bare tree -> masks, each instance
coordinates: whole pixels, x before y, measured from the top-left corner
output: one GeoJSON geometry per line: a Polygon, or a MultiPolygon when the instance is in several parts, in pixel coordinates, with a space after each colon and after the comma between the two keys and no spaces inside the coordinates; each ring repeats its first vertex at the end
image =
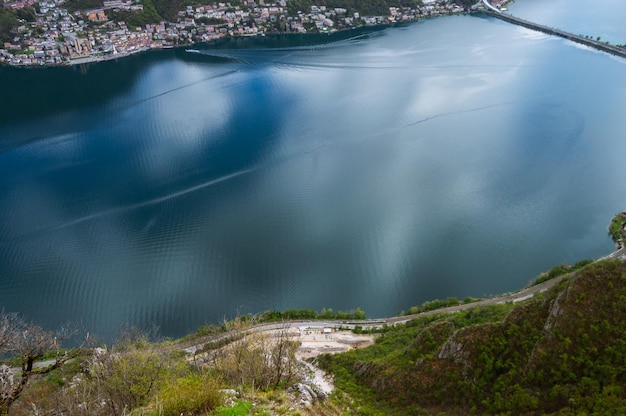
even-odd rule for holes
{"type": "Polygon", "coordinates": [[[8,314],[3,311],[0,314],[0,356],[9,352],[9,346],[11,343],[13,334],[11,330],[15,327],[15,323],[18,319],[17,314],[14,313],[8,314]]]}
{"type": "Polygon", "coordinates": [[[236,384],[262,388],[277,387],[282,384],[288,384],[294,382],[299,376],[299,367],[295,353],[300,343],[292,340],[288,332],[289,327],[285,325],[275,331],[269,332],[254,332],[245,327],[235,329],[239,336],[235,338],[218,352],[212,353],[210,365],[214,366],[226,379],[236,384]]]}
{"type": "Polygon", "coordinates": [[[169,361],[167,356],[152,349],[127,349],[122,352],[108,352],[95,356],[90,366],[91,379],[97,390],[97,395],[106,407],[106,415],[121,415],[133,408],[147,404],[156,390],[160,378],[166,370],[169,361]]]}
{"type": "Polygon", "coordinates": [[[272,384],[277,388],[281,383],[288,384],[294,382],[298,375],[298,366],[297,359],[295,354],[299,346],[299,342],[292,340],[289,334],[289,326],[285,325],[274,333],[274,340],[271,344],[270,362],[273,375],[272,384]]]}
{"type": "MultiPolygon", "coordinates": [[[[78,373],[65,385],[44,400],[35,400],[30,403],[32,408],[32,414],[37,415],[59,416],[63,415],[80,416],[110,416],[111,414],[107,409],[99,390],[97,384],[88,379],[88,375],[84,373],[78,373]]],[[[25,396],[24,401],[29,400],[25,396]]]]}
{"type": "MultiPolygon", "coordinates": [[[[42,415],[103,416],[120,416],[130,414],[132,410],[149,404],[156,396],[162,383],[171,375],[175,374],[179,369],[169,354],[154,349],[149,345],[135,343],[136,339],[131,343],[127,343],[109,350],[94,348],[90,354],[81,358],[79,372],[68,372],[72,376],[63,387],[57,390],[45,401],[34,399],[32,405],[42,415]]],[[[27,402],[32,391],[27,391],[20,400],[20,405],[27,402]]]]}
{"type": "Polygon", "coordinates": [[[7,356],[17,357],[20,362],[20,371],[14,373],[7,365],[0,367],[0,415],[8,414],[11,406],[20,396],[26,386],[33,376],[48,373],[62,366],[77,355],[77,351],[73,353],[61,353],[60,348],[60,341],[72,335],[73,331],[64,328],[57,333],[45,330],[39,326],[27,322],[15,313],[8,314],[1,311],[0,316],[0,354],[7,356]],[[35,368],[35,362],[49,353],[55,353],[54,358],[41,367],[35,368]]]}

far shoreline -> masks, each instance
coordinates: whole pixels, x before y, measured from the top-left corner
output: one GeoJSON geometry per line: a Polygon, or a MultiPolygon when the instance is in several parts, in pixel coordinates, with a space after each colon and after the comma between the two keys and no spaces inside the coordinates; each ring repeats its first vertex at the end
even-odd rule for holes
{"type": "MultiPolygon", "coordinates": [[[[325,31],[299,33],[289,32],[261,33],[254,35],[245,35],[227,36],[206,41],[154,47],[143,48],[128,52],[123,52],[114,54],[98,55],[97,54],[74,58],[57,64],[13,64],[6,62],[0,62],[0,67],[27,69],[41,69],[71,67],[94,64],[112,61],[155,51],[193,49],[197,46],[217,44],[230,41],[244,39],[261,39],[265,38],[269,39],[282,36],[291,37],[301,36],[306,37],[321,36],[330,36],[348,33],[352,31],[363,31],[366,33],[383,31],[390,28],[396,28],[407,27],[425,21],[454,16],[479,14],[481,11],[467,11],[463,13],[454,13],[446,15],[441,15],[401,22],[380,23],[371,25],[367,24],[324,32],[325,31]]],[[[311,46],[324,43],[315,42],[311,46]]]]}

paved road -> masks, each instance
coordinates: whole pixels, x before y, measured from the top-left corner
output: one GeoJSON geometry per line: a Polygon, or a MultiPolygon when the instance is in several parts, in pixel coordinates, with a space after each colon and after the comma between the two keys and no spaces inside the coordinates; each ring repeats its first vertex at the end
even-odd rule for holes
{"type": "Polygon", "coordinates": [[[497,13],[501,13],[501,10],[500,10],[492,5],[488,0],[482,0],[482,3],[489,9],[497,13]]]}
{"type": "Polygon", "coordinates": [[[599,259],[598,262],[599,260],[612,259],[618,259],[626,261],[626,247],[621,247],[623,248],[620,248],[614,252],[606,256],[599,259]]]}
{"type": "MultiPolygon", "coordinates": [[[[545,291],[562,280],[567,275],[563,275],[534,286],[509,294],[465,304],[409,315],[395,317],[360,320],[297,320],[259,324],[243,331],[234,331],[203,337],[190,341],[173,344],[164,348],[168,350],[183,350],[192,353],[202,348],[206,343],[215,342],[244,333],[258,332],[301,327],[354,329],[357,325],[364,329],[372,329],[379,328],[385,325],[389,326],[406,323],[417,318],[446,313],[453,313],[481,306],[511,302],[516,303],[532,298],[536,294],[545,291]]],[[[626,262],[626,248],[621,248],[616,251],[597,260],[614,259],[620,259],[626,262]]]]}
{"type": "MultiPolygon", "coordinates": [[[[52,365],[57,361],[55,360],[47,360],[45,361],[41,361],[33,363],[33,369],[43,368],[48,367],[52,365]]],[[[22,371],[21,367],[11,367],[10,369],[11,373],[15,374],[22,371]]]]}
{"type": "Polygon", "coordinates": [[[400,324],[404,324],[414,319],[438,314],[453,313],[481,306],[511,302],[516,303],[531,298],[537,293],[544,291],[562,280],[565,276],[561,276],[515,293],[482,300],[476,302],[458,305],[410,315],[386,318],[359,320],[299,320],[285,321],[278,323],[266,323],[256,325],[244,331],[237,331],[208,336],[185,342],[173,344],[165,349],[174,350],[184,350],[192,354],[207,343],[220,341],[243,332],[258,332],[300,327],[353,329],[358,326],[364,329],[373,329],[380,328],[384,325],[390,326],[400,324]]]}
{"type": "Polygon", "coordinates": [[[481,306],[511,302],[519,302],[531,298],[535,294],[544,291],[562,280],[564,276],[561,276],[515,293],[482,300],[476,302],[458,305],[415,314],[386,318],[358,320],[294,320],[275,323],[265,323],[256,325],[248,329],[235,331],[202,337],[194,340],[170,345],[164,349],[169,350],[183,350],[190,353],[194,353],[208,343],[218,342],[241,333],[251,333],[301,327],[345,329],[353,329],[358,326],[364,329],[377,329],[386,325],[391,326],[399,324],[404,324],[414,319],[438,314],[453,313],[481,306]]]}
{"type": "Polygon", "coordinates": [[[488,9],[487,14],[505,21],[537,31],[552,35],[558,36],[574,42],[588,46],[592,48],[618,56],[626,58],[626,49],[618,46],[613,45],[586,37],[578,35],[559,29],[546,26],[533,22],[525,20],[503,12],[490,4],[488,0],[482,0],[482,2],[488,9]]]}

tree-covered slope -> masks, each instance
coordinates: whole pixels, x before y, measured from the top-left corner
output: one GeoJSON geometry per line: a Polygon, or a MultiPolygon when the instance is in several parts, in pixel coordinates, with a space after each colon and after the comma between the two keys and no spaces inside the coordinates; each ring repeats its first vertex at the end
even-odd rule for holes
{"type": "Polygon", "coordinates": [[[6,42],[12,39],[11,31],[17,24],[17,17],[15,12],[0,7],[0,42],[6,42]]]}
{"type": "Polygon", "coordinates": [[[626,263],[619,261],[604,261],[587,266],[540,296],[519,305],[495,305],[460,313],[415,321],[406,327],[385,333],[375,346],[365,350],[323,357],[321,364],[335,374],[337,385],[359,401],[364,414],[431,414],[441,412],[447,414],[626,414],[626,263]]]}

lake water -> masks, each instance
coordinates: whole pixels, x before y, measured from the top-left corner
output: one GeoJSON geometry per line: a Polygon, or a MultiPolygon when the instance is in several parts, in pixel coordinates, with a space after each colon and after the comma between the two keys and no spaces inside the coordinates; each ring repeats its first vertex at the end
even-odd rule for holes
{"type": "Polygon", "coordinates": [[[200,48],[198,55],[179,50],[153,52],[89,66],[40,69],[0,68],[0,306],[51,327],[75,320],[106,339],[122,326],[159,327],[162,335],[176,336],[236,314],[293,308],[349,310],[361,306],[370,317],[391,315],[432,298],[482,296],[520,289],[541,272],[559,263],[599,257],[614,250],[606,229],[613,214],[626,208],[626,186],[622,172],[626,127],[622,120],[626,104],[625,60],[482,16],[455,16],[375,32],[348,32],[333,36],[243,39],[200,48]]]}
{"type": "Polygon", "coordinates": [[[551,0],[547,2],[543,0],[518,0],[509,7],[509,12],[519,17],[535,22],[568,31],[577,35],[589,36],[593,38],[599,37],[604,41],[619,45],[626,45],[626,27],[623,23],[623,18],[626,14],[626,3],[619,0],[602,0],[591,2],[583,0],[551,0]]]}

